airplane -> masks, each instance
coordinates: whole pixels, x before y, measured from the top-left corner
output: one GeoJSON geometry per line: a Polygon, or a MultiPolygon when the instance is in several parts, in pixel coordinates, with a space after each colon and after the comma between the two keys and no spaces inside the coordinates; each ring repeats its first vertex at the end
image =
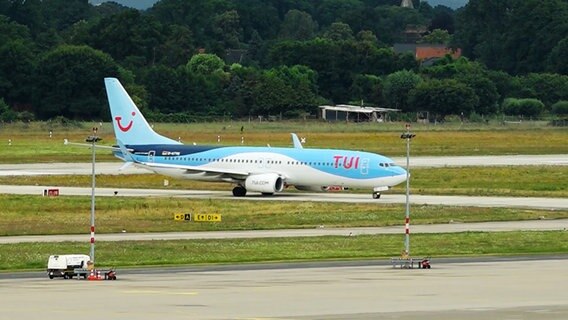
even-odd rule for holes
{"type": "Polygon", "coordinates": [[[126,162],[124,166],[133,165],[147,169],[159,174],[176,178],[231,183],[235,185],[231,193],[236,197],[243,197],[249,192],[256,192],[266,196],[281,192],[292,186],[301,191],[340,191],[352,188],[368,188],[373,190],[372,196],[376,199],[380,198],[381,192],[407,180],[407,171],[385,156],[368,152],[332,149],[320,149],[304,148],[296,134],[292,133],[293,147],[211,146],[187,145],[156,133],[148,123],[118,79],[114,78],[104,78],[117,146],[113,150],[114,155],[126,162]]]}

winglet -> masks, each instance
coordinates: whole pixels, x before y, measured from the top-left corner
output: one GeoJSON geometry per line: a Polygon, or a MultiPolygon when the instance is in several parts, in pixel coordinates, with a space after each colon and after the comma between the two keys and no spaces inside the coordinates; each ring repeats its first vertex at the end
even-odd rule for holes
{"type": "Polygon", "coordinates": [[[294,147],[294,148],[299,149],[303,149],[303,147],[298,137],[295,133],[291,133],[293,143],[294,147]]]}

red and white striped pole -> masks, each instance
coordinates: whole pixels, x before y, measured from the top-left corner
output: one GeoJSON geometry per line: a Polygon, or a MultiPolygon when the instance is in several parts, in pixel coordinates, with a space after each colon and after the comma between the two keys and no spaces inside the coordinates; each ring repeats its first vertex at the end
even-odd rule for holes
{"type": "Polygon", "coordinates": [[[410,132],[410,125],[408,122],[406,125],[406,132],[401,135],[401,139],[406,139],[407,148],[406,161],[406,208],[405,231],[405,252],[407,256],[410,256],[410,206],[409,199],[410,185],[409,181],[410,173],[409,167],[410,147],[410,141],[415,135],[410,132]]]}
{"type": "Polygon", "coordinates": [[[95,249],[95,143],[101,140],[97,135],[98,128],[94,127],[93,130],[93,134],[86,139],[86,141],[92,144],[92,181],[91,204],[91,225],[90,232],[91,230],[90,247],[90,260],[94,265],[95,257],[94,253],[95,249]]]}

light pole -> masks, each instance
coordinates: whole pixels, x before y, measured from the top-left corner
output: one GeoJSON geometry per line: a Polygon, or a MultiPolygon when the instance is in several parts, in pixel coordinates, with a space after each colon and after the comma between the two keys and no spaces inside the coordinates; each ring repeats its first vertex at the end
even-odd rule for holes
{"type": "Polygon", "coordinates": [[[410,223],[410,205],[409,201],[410,183],[409,179],[410,173],[409,167],[410,147],[410,140],[416,136],[416,135],[410,132],[410,125],[408,122],[406,125],[406,132],[401,134],[401,139],[406,139],[406,203],[405,226],[405,252],[408,257],[410,257],[410,233],[409,229],[410,223]]]}
{"type": "Polygon", "coordinates": [[[91,234],[90,243],[90,261],[94,264],[95,255],[94,257],[95,244],[95,143],[103,139],[97,136],[98,128],[94,127],[92,128],[93,133],[91,136],[87,137],[86,142],[91,143],[92,145],[92,181],[91,204],[91,225],[90,230],[91,234]]]}

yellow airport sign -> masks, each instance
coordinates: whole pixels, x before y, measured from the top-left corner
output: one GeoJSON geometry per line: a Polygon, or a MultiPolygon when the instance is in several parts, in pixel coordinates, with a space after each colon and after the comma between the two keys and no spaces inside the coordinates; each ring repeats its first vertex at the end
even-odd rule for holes
{"type": "Polygon", "coordinates": [[[191,219],[191,214],[187,213],[189,214],[174,214],[174,220],[177,221],[190,221],[191,219]]]}
{"type": "Polygon", "coordinates": [[[193,221],[198,222],[219,222],[223,219],[221,219],[221,214],[205,214],[197,213],[199,214],[194,214],[193,219],[193,221]]]}

